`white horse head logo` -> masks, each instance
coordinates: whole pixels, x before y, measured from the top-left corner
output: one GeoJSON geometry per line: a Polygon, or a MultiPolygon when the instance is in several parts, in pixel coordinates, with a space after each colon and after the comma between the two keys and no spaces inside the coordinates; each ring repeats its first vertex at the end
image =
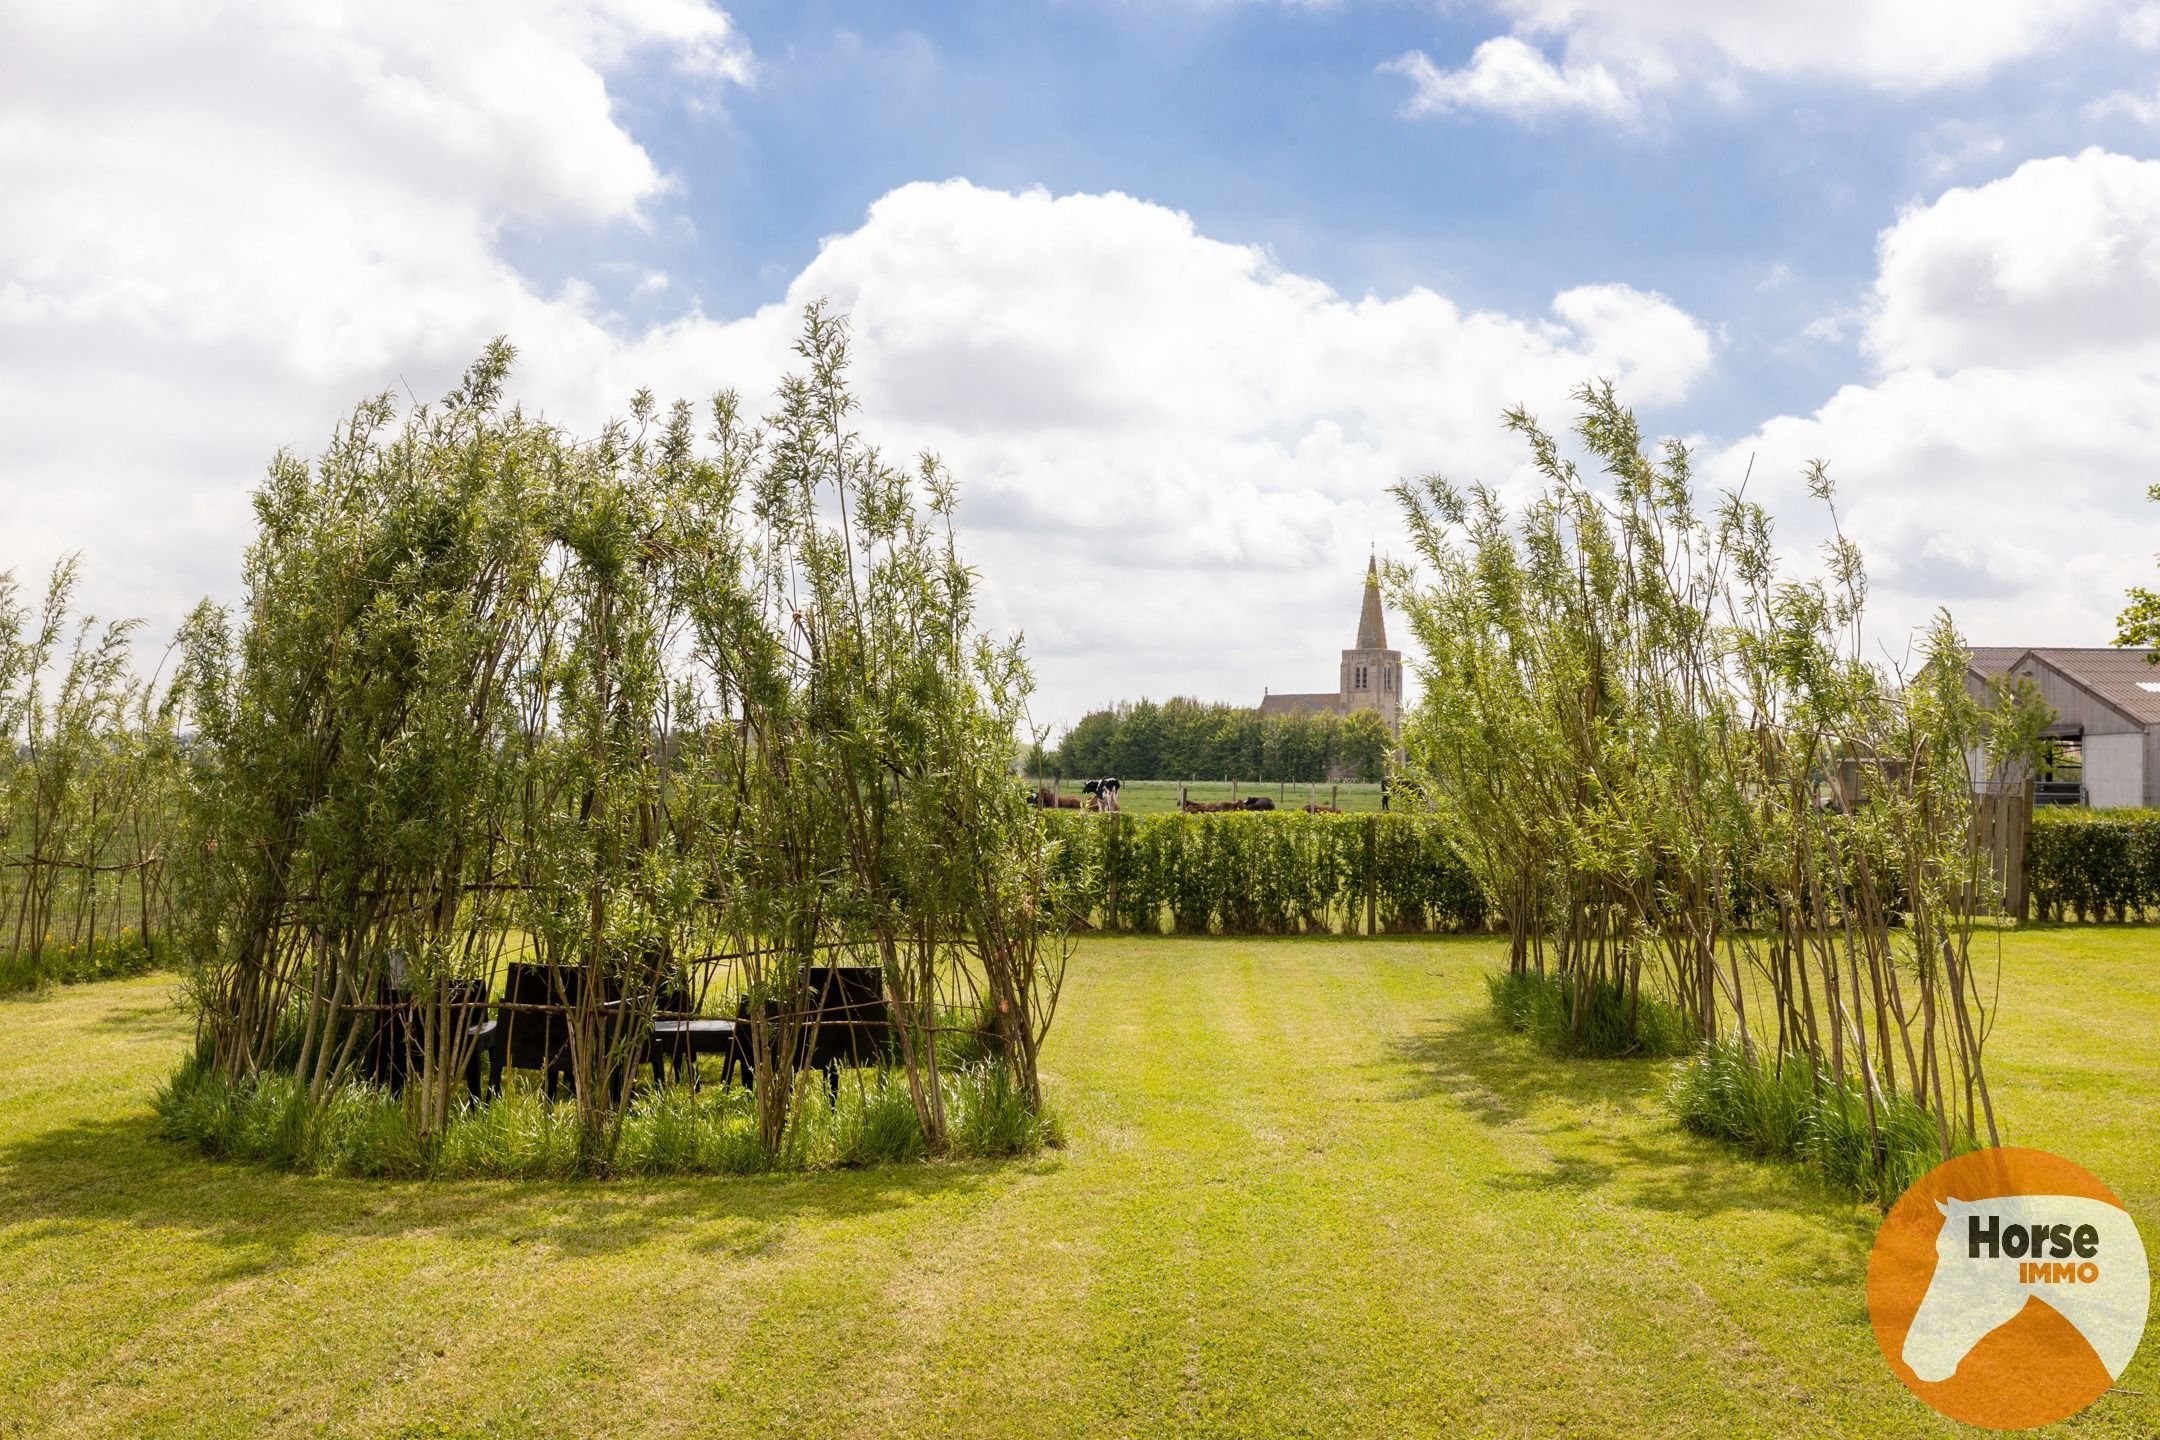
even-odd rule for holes
{"type": "Polygon", "coordinates": [[[1903,1342],[1902,1358],[1921,1381],[1947,1381],[1974,1346],[2036,1298],[2060,1313],[2090,1344],[2112,1379],[2119,1378],[2142,1337],[2150,1296],[2148,1261],[2134,1222],[2124,1209],[2097,1199],[2062,1195],[2018,1195],[1986,1200],[1937,1202],[1944,1218],[1936,1242],[1937,1261],[1930,1284],[1903,1342]]]}

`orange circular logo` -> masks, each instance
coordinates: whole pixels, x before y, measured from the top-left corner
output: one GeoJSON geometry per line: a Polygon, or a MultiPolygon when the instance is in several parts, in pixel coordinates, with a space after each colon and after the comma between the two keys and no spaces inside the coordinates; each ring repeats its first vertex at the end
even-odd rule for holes
{"type": "Polygon", "coordinates": [[[1874,1244],[1866,1283],[1871,1323],[1883,1354],[1900,1380],[1936,1411],[1964,1423],[2004,1430],[2048,1425],[2085,1409],[2122,1374],[2142,1338],[2150,1299],[2149,1262],[2134,1220],[2106,1186],[2083,1168],[2045,1151],[1995,1147],[1945,1161],[1909,1188],[1888,1213],[1874,1244]]]}

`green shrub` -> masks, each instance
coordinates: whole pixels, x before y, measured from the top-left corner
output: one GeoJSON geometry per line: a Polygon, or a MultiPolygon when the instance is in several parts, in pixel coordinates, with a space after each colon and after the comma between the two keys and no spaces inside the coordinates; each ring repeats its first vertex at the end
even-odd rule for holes
{"type": "MultiPolygon", "coordinates": [[[[621,1118],[610,1153],[598,1152],[570,1102],[552,1103],[535,1087],[522,1086],[460,1111],[438,1135],[426,1136],[401,1098],[365,1082],[345,1085],[319,1107],[308,1106],[303,1085],[281,1073],[234,1085],[191,1056],[154,1098],[161,1133],[210,1155],[304,1173],[355,1177],[552,1179],[747,1173],[906,1163],[924,1158],[929,1150],[903,1075],[895,1072],[850,1072],[833,1094],[819,1077],[806,1077],[802,1125],[791,1129],[790,1149],[775,1159],[760,1147],[751,1094],[746,1088],[669,1086],[641,1090],[621,1118]]],[[[1033,1112],[1003,1066],[977,1065],[948,1071],[943,1081],[951,1158],[992,1158],[1028,1154],[1063,1142],[1055,1116],[1033,1112]]]]}
{"type": "Polygon", "coordinates": [[[2160,909],[2160,810],[2093,810],[2047,807],[2035,812],[2026,850],[2027,877],[2034,914],[2047,920],[2133,920],[2160,909]]]}
{"type": "Polygon", "coordinates": [[[1670,1057],[1686,1053],[1688,1042],[1685,1020],[1675,1005],[1648,992],[1637,992],[1631,1013],[1628,988],[1615,982],[1584,977],[1589,989],[1581,996],[1580,1022],[1575,1021],[1577,996],[1571,983],[1554,974],[1499,971],[1486,976],[1492,1010],[1508,1027],[1531,1037],[1541,1048],[1558,1055],[1609,1058],[1629,1056],[1670,1057]]]}
{"type": "Polygon", "coordinates": [[[45,946],[35,958],[28,953],[0,954],[0,995],[30,990],[46,984],[68,984],[131,977],[152,971],[160,963],[153,947],[137,936],[109,937],[91,947],[69,944],[45,946]]]}
{"type": "MultiPolygon", "coordinates": [[[[1811,1073],[1805,1062],[1789,1058],[1780,1065],[1759,1052],[1749,1053],[1733,1040],[1704,1048],[1678,1068],[1666,1104],[1681,1125],[1692,1132],[1738,1144],[1756,1154],[1810,1165],[1835,1185],[1887,1205],[1943,1158],[1935,1118],[1906,1096],[1878,1100],[1874,1125],[1882,1143],[1879,1156],[1871,1137],[1866,1096],[1856,1078],[1841,1085],[1826,1073],[1811,1073]]],[[[1976,1147],[1976,1142],[1953,1131],[1953,1149],[1959,1154],[1976,1147]]]]}

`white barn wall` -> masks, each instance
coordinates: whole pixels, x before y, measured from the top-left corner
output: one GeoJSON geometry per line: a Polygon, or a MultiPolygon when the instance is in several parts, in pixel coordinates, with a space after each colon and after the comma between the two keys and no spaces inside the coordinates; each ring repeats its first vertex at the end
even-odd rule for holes
{"type": "Polygon", "coordinates": [[[2145,754],[2148,737],[2141,731],[2113,734],[2087,734],[2083,742],[2084,780],[2089,804],[2095,808],[2137,807],[2146,804],[2145,754]]]}
{"type": "MultiPolygon", "coordinates": [[[[2034,680],[2042,698],[2057,714],[2049,734],[2081,735],[2087,803],[2095,807],[2160,807],[2160,726],[2145,725],[2058,670],[2044,655],[2028,655],[2013,670],[2034,680]]],[[[1984,702],[1988,687],[1978,676],[1968,674],[1968,689],[1984,702]]],[[[1976,777],[1985,767],[1975,767],[1976,777]]]]}

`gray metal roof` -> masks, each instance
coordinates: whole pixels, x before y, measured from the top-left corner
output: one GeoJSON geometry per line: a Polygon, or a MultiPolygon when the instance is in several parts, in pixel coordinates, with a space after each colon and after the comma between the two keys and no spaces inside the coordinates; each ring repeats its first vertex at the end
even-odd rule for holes
{"type": "Polygon", "coordinates": [[[2160,725],[2160,666],[2150,662],[2156,650],[2132,647],[1971,647],[1971,671],[1987,677],[2009,672],[2027,655],[2142,725],[2160,725]]]}
{"type": "Polygon", "coordinates": [[[1970,670],[1980,675],[1990,677],[2007,673],[2017,660],[2030,652],[2031,647],[2015,646],[1969,646],[1970,670]]]}

